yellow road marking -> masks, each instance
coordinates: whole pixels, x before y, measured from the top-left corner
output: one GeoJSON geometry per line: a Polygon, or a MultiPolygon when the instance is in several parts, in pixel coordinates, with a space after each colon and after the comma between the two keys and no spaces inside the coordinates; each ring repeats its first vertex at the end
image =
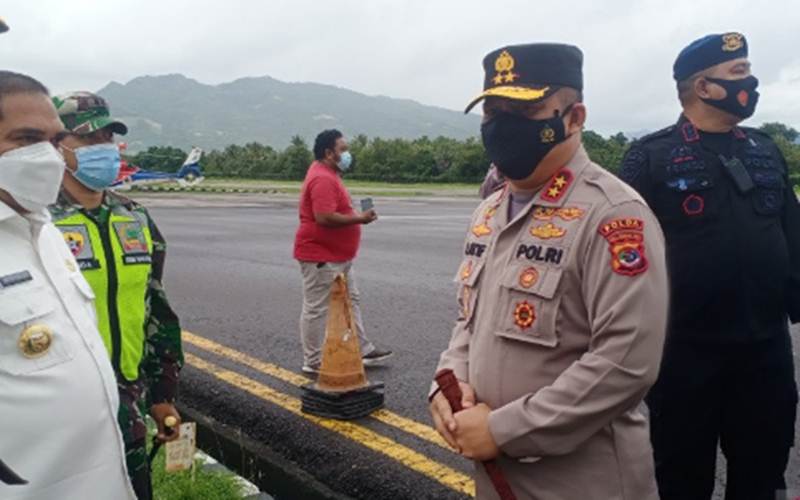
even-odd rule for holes
{"type": "MultiPolygon", "coordinates": [[[[294,385],[299,386],[309,383],[309,379],[294,372],[285,369],[271,363],[266,362],[208,339],[183,330],[183,340],[197,347],[242,364],[268,375],[294,385]]],[[[384,409],[373,413],[371,417],[381,422],[394,427],[451,451],[450,447],[432,427],[384,409]]]]}
{"type": "Polygon", "coordinates": [[[273,403],[294,414],[317,424],[322,427],[355,441],[366,447],[383,454],[399,462],[403,465],[428,477],[454,490],[475,497],[475,486],[473,480],[468,476],[447,466],[432,460],[421,454],[365,427],[351,422],[326,419],[301,412],[301,400],[275,390],[261,383],[232,371],[228,370],[189,353],[185,353],[186,363],[215,377],[266,401],[273,403]]]}

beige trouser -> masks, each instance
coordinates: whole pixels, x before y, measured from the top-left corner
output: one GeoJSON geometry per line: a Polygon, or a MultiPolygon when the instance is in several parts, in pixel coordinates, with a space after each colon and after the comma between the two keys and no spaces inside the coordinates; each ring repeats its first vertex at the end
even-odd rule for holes
{"type": "Polygon", "coordinates": [[[331,287],[335,278],[339,274],[344,274],[346,278],[351,300],[353,312],[353,317],[360,343],[362,356],[371,352],[375,349],[373,344],[366,338],[360,308],[360,295],[356,284],[351,261],[339,263],[327,263],[320,265],[314,262],[300,262],[303,281],[303,304],[300,321],[300,333],[303,346],[304,364],[311,366],[321,363],[321,352],[325,336],[325,331],[331,287]]]}

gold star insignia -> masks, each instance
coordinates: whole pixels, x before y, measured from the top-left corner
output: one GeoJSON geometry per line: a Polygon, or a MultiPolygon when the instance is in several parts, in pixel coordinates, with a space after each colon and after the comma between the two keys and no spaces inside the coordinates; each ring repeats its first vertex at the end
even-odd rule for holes
{"type": "Polygon", "coordinates": [[[562,175],[557,177],[554,180],[554,185],[559,188],[563,188],[567,183],[567,182],[566,178],[562,175]]]}
{"type": "Polygon", "coordinates": [[[552,197],[553,198],[557,197],[560,192],[560,189],[556,187],[552,187],[548,189],[548,196],[552,197]]]}

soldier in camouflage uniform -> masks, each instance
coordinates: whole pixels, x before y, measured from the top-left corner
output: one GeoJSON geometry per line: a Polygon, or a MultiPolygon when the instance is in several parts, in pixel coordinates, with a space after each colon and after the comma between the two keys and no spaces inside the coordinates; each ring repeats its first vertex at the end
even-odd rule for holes
{"type": "Polygon", "coordinates": [[[99,327],[117,377],[120,401],[118,419],[125,442],[128,472],[139,500],[152,499],[149,464],[147,458],[145,417],[147,409],[158,425],[158,438],[163,442],[178,437],[163,426],[167,416],[180,417],[174,405],[177,396],[178,376],[183,360],[179,321],[168,302],[162,284],[166,247],[165,241],[146,209],[133,201],[107,189],[117,178],[120,162],[119,150],[113,142],[113,134],[127,134],[127,126],[111,118],[105,100],[84,91],[53,98],[60,117],[70,135],[60,143],[67,167],[59,200],[51,209],[54,221],[77,260],[96,297],[95,306],[99,327]]]}

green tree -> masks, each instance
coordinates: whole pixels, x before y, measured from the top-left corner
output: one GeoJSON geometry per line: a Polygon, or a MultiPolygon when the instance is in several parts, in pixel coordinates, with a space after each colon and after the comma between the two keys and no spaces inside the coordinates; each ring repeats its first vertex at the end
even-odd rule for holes
{"type": "Polygon", "coordinates": [[[284,150],[279,156],[278,162],[280,166],[280,175],[290,179],[303,179],[307,170],[313,159],[313,156],[306,143],[301,137],[296,135],[291,139],[291,145],[284,150]]]}
{"type": "Polygon", "coordinates": [[[160,171],[173,173],[178,171],[187,157],[187,153],[181,149],[170,146],[151,146],[146,150],[130,156],[126,158],[130,164],[144,169],[160,171]]]}

